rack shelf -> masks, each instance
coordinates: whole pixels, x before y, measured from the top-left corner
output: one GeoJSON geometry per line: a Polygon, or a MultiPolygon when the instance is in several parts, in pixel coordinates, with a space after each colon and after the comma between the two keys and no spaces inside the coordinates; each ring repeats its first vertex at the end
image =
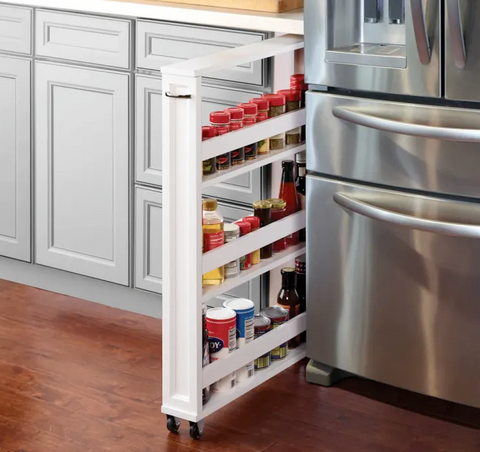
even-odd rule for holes
{"type": "Polygon", "coordinates": [[[246,161],[243,165],[234,166],[230,169],[207,176],[203,176],[202,189],[204,189],[222,182],[236,176],[249,172],[253,170],[283,159],[291,158],[296,154],[305,150],[305,141],[297,145],[290,145],[281,150],[275,151],[270,151],[270,153],[265,155],[259,155],[257,159],[249,161],[246,161]]]}

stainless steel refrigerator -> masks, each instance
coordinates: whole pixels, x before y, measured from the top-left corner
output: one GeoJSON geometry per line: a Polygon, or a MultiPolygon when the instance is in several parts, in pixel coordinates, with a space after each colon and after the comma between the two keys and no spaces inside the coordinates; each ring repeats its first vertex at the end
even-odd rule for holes
{"type": "Polygon", "coordinates": [[[305,0],[307,108],[307,174],[308,356],[318,362],[365,377],[429,395],[480,407],[480,0],[305,0]]]}

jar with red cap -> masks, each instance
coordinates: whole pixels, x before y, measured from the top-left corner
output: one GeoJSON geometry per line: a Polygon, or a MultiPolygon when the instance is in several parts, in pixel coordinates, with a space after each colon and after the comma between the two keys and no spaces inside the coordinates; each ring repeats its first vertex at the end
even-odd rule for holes
{"type": "MultiPolygon", "coordinates": [[[[267,201],[271,203],[272,207],[271,212],[271,221],[272,223],[284,218],[287,216],[286,206],[286,202],[281,199],[268,199],[267,201]]],[[[273,243],[273,252],[276,253],[283,251],[287,248],[286,237],[280,239],[273,243]]]]}
{"type": "MultiPolygon", "coordinates": [[[[230,122],[231,118],[229,112],[221,111],[217,111],[210,114],[210,120],[211,126],[215,127],[215,136],[222,135],[230,131],[230,122]]],[[[216,156],[216,167],[218,171],[226,170],[231,168],[231,157],[230,152],[216,156]]]]}
{"type": "MultiPolygon", "coordinates": [[[[241,237],[246,235],[250,233],[252,228],[251,224],[247,221],[240,220],[235,222],[239,227],[240,229],[240,235],[241,237]]],[[[240,258],[240,271],[243,271],[248,269],[251,268],[251,258],[250,253],[246,255],[241,257],[240,258]]]]}
{"type": "MultiPolygon", "coordinates": [[[[202,165],[202,169],[203,175],[210,175],[216,173],[216,158],[214,157],[203,161],[202,165]]],[[[202,141],[215,137],[215,128],[212,126],[202,126],[202,141]]]]}
{"type": "MultiPolygon", "coordinates": [[[[250,99],[250,103],[254,103],[257,105],[258,109],[256,120],[257,123],[264,121],[268,119],[269,109],[269,103],[267,99],[261,98],[254,98],[250,99]]],[[[268,154],[270,149],[269,138],[262,140],[257,143],[257,152],[259,155],[264,154],[268,154]]]]}
{"type": "MultiPolygon", "coordinates": [[[[243,103],[238,105],[238,107],[243,109],[244,113],[244,118],[243,123],[244,127],[247,127],[256,124],[256,117],[258,112],[258,108],[256,104],[252,103],[243,103]]],[[[253,143],[245,146],[244,148],[245,160],[247,161],[256,159],[258,155],[257,148],[257,143],[253,143]]]]}
{"type": "MultiPolygon", "coordinates": [[[[230,126],[230,131],[235,131],[243,128],[244,113],[243,109],[237,107],[234,107],[224,110],[230,113],[231,117],[230,126]]],[[[245,162],[244,148],[243,147],[236,149],[231,152],[231,161],[232,165],[239,165],[245,162]]]]}
{"type": "MultiPolygon", "coordinates": [[[[252,216],[248,216],[243,218],[243,221],[247,221],[251,224],[252,228],[251,232],[253,232],[259,229],[260,227],[260,220],[258,217],[252,216]]],[[[252,265],[254,265],[260,263],[261,256],[260,253],[260,249],[256,250],[251,253],[251,261],[252,265]]]]}
{"type": "MultiPolygon", "coordinates": [[[[308,89],[308,85],[305,84],[304,74],[293,74],[290,79],[290,88],[296,90],[300,92],[300,108],[305,108],[305,102],[306,92],[308,89]]],[[[305,125],[301,127],[301,141],[305,140],[305,125]]]]}
{"type": "MultiPolygon", "coordinates": [[[[262,96],[269,101],[269,118],[273,118],[285,113],[286,105],[286,99],[284,95],[278,94],[267,94],[262,96]]],[[[283,149],[285,145],[285,133],[281,133],[270,138],[270,150],[276,150],[283,149]]]]}
{"type": "MultiPolygon", "coordinates": [[[[287,90],[279,90],[278,93],[284,95],[286,99],[286,112],[290,112],[295,111],[300,109],[300,101],[301,95],[300,91],[291,89],[287,90]]],[[[299,144],[301,141],[301,127],[299,127],[286,132],[286,146],[290,145],[299,144]]]]}

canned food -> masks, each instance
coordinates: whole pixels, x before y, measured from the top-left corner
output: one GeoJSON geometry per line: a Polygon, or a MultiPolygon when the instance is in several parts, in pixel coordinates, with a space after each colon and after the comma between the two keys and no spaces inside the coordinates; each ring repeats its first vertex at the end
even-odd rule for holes
{"type": "MultiPolygon", "coordinates": [[[[260,337],[268,332],[272,329],[271,325],[271,321],[269,318],[259,314],[254,316],[254,339],[260,337]]],[[[269,367],[271,363],[271,352],[268,352],[255,360],[254,365],[255,370],[261,370],[269,367]]]]}
{"type": "MultiPolygon", "coordinates": [[[[215,308],[207,310],[206,321],[208,333],[210,356],[212,362],[225,357],[236,349],[236,312],[230,309],[220,308],[215,308]]],[[[236,374],[237,373],[233,372],[214,384],[212,388],[212,392],[224,392],[231,389],[235,386],[236,374]]]]}
{"type": "MultiPolygon", "coordinates": [[[[265,309],[260,313],[271,320],[272,330],[280,326],[289,320],[289,312],[285,309],[280,306],[272,306],[265,309]]],[[[271,361],[283,359],[287,356],[288,350],[287,341],[272,350],[271,353],[271,361]]]]}
{"type": "MultiPolygon", "coordinates": [[[[244,298],[240,298],[238,299],[231,299],[224,302],[223,306],[236,312],[237,344],[237,348],[243,347],[254,339],[254,314],[255,306],[252,301],[244,298]]],[[[244,381],[253,376],[254,370],[254,362],[251,362],[236,371],[236,380],[240,382],[244,381]]]]}

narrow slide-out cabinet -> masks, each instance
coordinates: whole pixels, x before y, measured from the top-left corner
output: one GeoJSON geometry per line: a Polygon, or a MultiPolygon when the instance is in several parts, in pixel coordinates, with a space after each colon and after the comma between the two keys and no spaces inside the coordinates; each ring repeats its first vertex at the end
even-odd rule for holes
{"type": "Polygon", "coordinates": [[[46,63],[36,63],[36,257],[36,263],[124,285],[129,285],[129,89],[130,79],[129,75],[96,70],[76,68],[46,63]]]}
{"type": "Polygon", "coordinates": [[[30,105],[31,61],[0,56],[0,255],[30,262],[31,256],[31,189],[30,184],[31,176],[30,172],[31,164],[31,122],[30,105]]]}

